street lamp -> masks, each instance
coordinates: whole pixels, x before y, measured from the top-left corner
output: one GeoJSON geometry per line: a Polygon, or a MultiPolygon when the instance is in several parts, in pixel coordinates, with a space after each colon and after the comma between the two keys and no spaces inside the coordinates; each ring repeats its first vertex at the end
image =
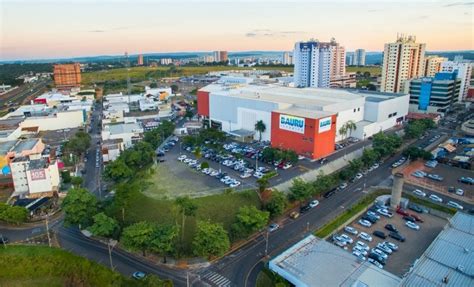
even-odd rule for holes
{"type": "Polygon", "coordinates": [[[114,270],[114,268],[112,260],[112,249],[114,248],[117,243],[117,241],[112,239],[109,239],[109,240],[107,244],[109,255],[110,266],[112,271],[114,270]]]}
{"type": "Polygon", "coordinates": [[[268,248],[269,234],[269,230],[267,229],[265,238],[266,242],[265,249],[265,257],[267,256],[268,252],[268,248]]]}

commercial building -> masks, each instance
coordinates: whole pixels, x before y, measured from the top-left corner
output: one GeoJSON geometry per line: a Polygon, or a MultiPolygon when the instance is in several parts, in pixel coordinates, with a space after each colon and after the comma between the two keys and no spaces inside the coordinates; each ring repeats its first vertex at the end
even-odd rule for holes
{"type": "Polygon", "coordinates": [[[213,54],[214,62],[227,62],[228,60],[228,52],[226,51],[214,51],[214,56],[213,54]]]}
{"type": "Polygon", "coordinates": [[[67,88],[76,87],[80,86],[81,80],[81,72],[79,63],[75,63],[73,64],[60,64],[54,65],[54,73],[53,71],[55,85],[59,88],[67,88]]]}
{"type": "Polygon", "coordinates": [[[282,60],[282,64],[285,65],[292,65],[293,63],[293,54],[292,56],[291,52],[284,52],[283,55],[282,60]]]}
{"type": "Polygon", "coordinates": [[[472,63],[469,61],[446,61],[441,64],[441,71],[446,72],[452,72],[457,71],[458,78],[462,79],[461,80],[461,85],[457,101],[460,102],[465,100],[468,94],[472,72],[472,63]]]}
{"type": "Polygon", "coordinates": [[[373,265],[369,262],[360,260],[349,252],[315,236],[310,235],[305,238],[290,248],[274,258],[269,263],[269,269],[278,274],[297,287],[318,287],[337,286],[346,287],[363,286],[367,287],[374,286],[394,287],[399,286],[401,279],[394,275],[373,265]]]}
{"type": "Polygon", "coordinates": [[[318,158],[326,156],[334,151],[334,143],[350,135],[338,133],[340,129],[348,120],[356,123],[357,129],[351,132],[351,136],[363,139],[376,133],[393,127],[402,123],[408,111],[409,95],[405,94],[392,94],[353,90],[310,88],[299,89],[269,84],[261,84],[243,82],[237,85],[235,80],[228,82],[223,78],[217,82],[198,90],[198,114],[211,122],[213,126],[217,127],[241,140],[258,139],[258,135],[253,131],[256,121],[262,120],[266,126],[266,131],[262,133],[262,139],[271,141],[272,146],[287,149],[293,149],[298,153],[311,158],[318,158]]]}
{"type": "Polygon", "coordinates": [[[400,286],[421,286],[426,287],[445,286],[449,287],[466,286],[474,286],[474,254],[472,250],[474,239],[474,216],[463,212],[457,212],[420,258],[415,262],[413,267],[403,279],[400,286]]]}
{"type": "Polygon", "coordinates": [[[34,154],[41,154],[45,148],[44,144],[40,138],[32,138],[28,139],[22,139],[3,142],[0,143],[0,170],[3,175],[10,174],[11,172],[9,165],[12,160],[17,157],[23,157],[28,156],[34,154]]]}
{"type": "Polygon", "coordinates": [[[103,141],[119,139],[122,140],[124,148],[128,148],[132,146],[142,138],[144,131],[143,127],[138,123],[132,122],[130,123],[110,124],[104,126],[101,135],[103,141]]]}
{"type": "Polygon", "coordinates": [[[436,73],[440,72],[441,70],[441,64],[446,61],[448,61],[448,58],[436,56],[432,55],[434,56],[427,56],[425,59],[425,69],[424,76],[427,77],[434,77],[436,73]]]}
{"type": "Polygon", "coordinates": [[[356,49],[354,53],[352,65],[359,66],[365,66],[366,54],[366,53],[364,49],[356,49]]]}
{"type": "Polygon", "coordinates": [[[331,78],[330,83],[330,88],[356,88],[357,82],[356,77],[356,73],[347,73],[344,75],[340,76],[331,78]]]}
{"type": "Polygon", "coordinates": [[[315,87],[328,88],[330,84],[331,58],[331,53],[328,46],[314,40],[307,42],[297,42],[295,45],[293,54],[294,60],[294,81],[296,87],[315,87]]]}
{"type": "Polygon", "coordinates": [[[144,63],[143,59],[143,55],[141,54],[139,55],[138,56],[137,61],[137,65],[142,66],[144,63]]]}
{"type": "Polygon", "coordinates": [[[412,80],[406,83],[405,92],[410,94],[410,102],[409,111],[419,113],[439,113],[444,115],[457,100],[461,84],[461,80],[457,78],[457,73],[453,72],[449,73],[446,72],[442,73],[438,73],[433,77],[425,77],[412,80]]]}
{"type": "Polygon", "coordinates": [[[103,141],[101,147],[103,162],[105,163],[113,161],[117,159],[122,151],[125,149],[123,141],[123,139],[119,138],[115,138],[117,139],[110,139],[103,141]]]}
{"type": "Polygon", "coordinates": [[[33,154],[26,157],[18,157],[13,159],[10,164],[12,177],[15,190],[14,196],[40,197],[50,195],[51,195],[59,190],[60,179],[58,166],[56,161],[50,162],[47,158],[43,158],[40,154],[33,154]]]}
{"type": "Polygon", "coordinates": [[[404,82],[410,79],[424,76],[424,66],[425,44],[416,43],[416,38],[413,36],[406,37],[402,35],[397,37],[397,42],[385,44],[383,61],[381,85],[380,90],[383,92],[387,92],[398,93],[404,89],[404,82]]]}

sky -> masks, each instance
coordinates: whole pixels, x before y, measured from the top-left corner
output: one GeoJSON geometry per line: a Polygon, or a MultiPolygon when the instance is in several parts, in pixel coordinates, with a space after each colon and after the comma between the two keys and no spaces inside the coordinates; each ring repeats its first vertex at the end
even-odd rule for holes
{"type": "Polygon", "coordinates": [[[474,1],[442,0],[357,1],[353,0],[314,1],[306,0],[295,1],[239,0],[204,1],[180,0],[171,1],[149,0],[128,1],[90,0],[60,1],[20,0],[14,1],[0,0],[0,60],[63,58],[71,57],[122,54],[127,51],[131,54],[161,52],[226,50],[231,51],[248,51],[263,50],[274,51],[291,50],[295,42],[312,38],[327,42],[333,37],[349,51],[360,48],[370,51],[382,51],[384,43],[393,42],[398,33],[416,36],[418,42],[426,43],[428,51],[453,50],[474,50],[474,1]]]}

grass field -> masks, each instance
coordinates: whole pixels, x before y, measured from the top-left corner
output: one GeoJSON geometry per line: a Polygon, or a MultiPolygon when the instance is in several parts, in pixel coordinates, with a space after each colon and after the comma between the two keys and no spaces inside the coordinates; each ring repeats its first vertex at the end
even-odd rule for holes
{"type": "Polygon", "coordinates": [[[346,72],[359,72],[361,73],[368,72],[373,76],[381,75],[381,71],[382,73],[381,67],[365,66],[361,67],[346,67],[346,72]]]}
{"type": "MultiPolygon", "coordinates": [[[[229,194],[220,194],[192,199],[198,207],[196,217],[187,217],[185,225],[185,250],[190,251],[191,242],[195,232],[196,220],[209,220],[216,223],[222,223],[227,231],[229,231],[232,223],[234,222],[236,213],[241,206],[250,205],[259,206],[259,202],[258,195],[253,191],[242,191],[229,194]]],[[[143,194],[139,194],[138,196],[134,196],[125,212],[126,221],[129,223],[145,220],[158,223],[177,224],[181,224],[181,217],[178,209],[172,200],[159,200],[148,197],[143,194]]]]}
{"type": "Polygon", "coordinates": [[[137,282],[118,274],[103,266],[60,249],[41,246],[7,246],[9,247],[0,249],[0,286],[18,287],[29,286],[42,287],[69,286],[137,286],[137,282]]]}
{"type": "MultiPolygon", "coordinates": [[[[246,70],[254,68],[246,68],[223,66],[207,66],[185,67],[178,67],[173,70],[165,66],[159,67],[131,67],[129,73],[131,80],[134,82],[147,80],[151,78],[156,79],[167,77],[189,76],[192,75],[205,74],[211,71],[236,70],[246,70]]],[[[113,69],[100,71],[88,72],[82,74],[82,83],[85,85],[89,85],[93,83],[101,83],[107,81],[123,81],[127,79],[127,68],[120,68],[118,69],[113,69]]],[[[269,66],[267,67],[255,67],[254,69],[268,70],[279,70],[291,72],[293,71],[293,67],[273,67],[269,66]]]]}

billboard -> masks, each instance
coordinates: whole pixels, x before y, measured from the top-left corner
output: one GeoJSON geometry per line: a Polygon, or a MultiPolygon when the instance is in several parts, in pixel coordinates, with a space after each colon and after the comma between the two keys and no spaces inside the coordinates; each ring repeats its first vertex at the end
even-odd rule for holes
{"type": "Polygon", "coordinates": [[[303,118],[287,115],[280,114],[280,118],[279,127],[281,129],[290,131],[298,133],[304,134],[305,124],[305,119],[303,118]]]}
{"type": "Polygon", "coordinates": [[[39,169],[35,170],[31,170],[30,172],[31,180],[34,181],[38,180],[42,180],[46,179],[46,174],[44,169],[39,169]]]}
{"type": "Polygon", "coordinates": [[[330,117],[325,117],[327,118],[323,118],[319,119],[319,133],[322,133],[331,130],[332,118],[330,117]]]}

